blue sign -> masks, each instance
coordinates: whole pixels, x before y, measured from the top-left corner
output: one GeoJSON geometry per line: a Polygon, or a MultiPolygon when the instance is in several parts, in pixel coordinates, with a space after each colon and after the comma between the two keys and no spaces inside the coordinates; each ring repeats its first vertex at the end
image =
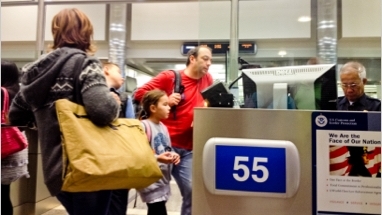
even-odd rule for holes
{"type": "Polygon", "coordinates": [[[216,163],[215,167],[216,175],[216,189],[238,191],[257,192],[286,193],[286,152],[285,148],[271,148],[263,147],[241,146],[216,145],[216,163]]]}

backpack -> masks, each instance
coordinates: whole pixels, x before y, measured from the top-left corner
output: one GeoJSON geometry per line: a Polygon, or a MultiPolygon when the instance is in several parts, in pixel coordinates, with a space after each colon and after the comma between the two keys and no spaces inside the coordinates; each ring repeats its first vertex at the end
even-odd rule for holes
{"type": "MultiPolygon", "coordinates": [[[[146,134],[148,141],[152,148],[154,148],[154,146],[151,142],[152,137],[152,133],[150,124],[145,120],[142,120],[141,122],[143,125],[145,129],[146,134]]],[[[170,146],[166,146],[165,149],[165,151],[170,152],[168,151],[172,151],[172,148],[170,146]]]]}
{"type": "MultiPolygon", "coordinates": [[[[178,93],[182,94],[184,90],[184,87],[181,82],[181,76],[179,71],[175,70],[171,70],[174,74],[174,93],[178,93]]],[[[133,100],[132,101],[135,114],[135,118],[138,119],[141,111],[142,109],[142,107],[139,101],[135,99],[135,94],[138,88],[137,88],[132,92],[132,96],[133,100]]],[[[176,106],[172,106],[174,107],[171,107],[171,111],[173,112],[174,119],[176,119],[176,106]]]]}
{"type": "Polygon", "coordinates": [[[150,124],[146,121],[143,120],[141,121],[143,125],[145,128],[146,135],[148,140],[151,146],[151,136],[152,138],[151,132],[151,128],[150,124]]]}
{"type": "Polygon", "coordinates": [[[113,92],[119,96],[121,102],[121,106],[119,114],[119,118],[125,118],[126,116],[126,108],[127,100],[129,99],[128,94],[127,92],[119,92],[115,89],[114,88],[110,88],[110,91],[113,92]]]}
{"type": "Polygon", "coordinates": [[[133,107],[136,120],[137,119],[139,119],[139,116],[142,109],[142,106],[140,105],[140,101],[139,101],[135,99],[135,94],[138,88],[135,88],[132,92],[132,99],[133,107]]]}
{"type": "Polygon", "coordinates": [[[119,95],[121,102],[121,106],[119,116],[119,118],[124,118],[126,117],[126,113],[127,101],[129,98],[128,93],[126,92],[121,92],[119,95]]]}

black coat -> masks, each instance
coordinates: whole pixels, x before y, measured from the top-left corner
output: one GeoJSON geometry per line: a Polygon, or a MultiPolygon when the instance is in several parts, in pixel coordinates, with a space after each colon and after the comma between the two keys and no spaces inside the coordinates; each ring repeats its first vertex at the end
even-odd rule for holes
{"type": "Polygon", "coordinates": [[[377,99],[370,97],[365,94],[364,94],[356,101],[351,105],[350,104],[346,97],[343,96],[338,98],[337,101],[337,110],[356,111],[365,111],[363,110],[370,111],[381,111],[381,101],[377,99]]]}

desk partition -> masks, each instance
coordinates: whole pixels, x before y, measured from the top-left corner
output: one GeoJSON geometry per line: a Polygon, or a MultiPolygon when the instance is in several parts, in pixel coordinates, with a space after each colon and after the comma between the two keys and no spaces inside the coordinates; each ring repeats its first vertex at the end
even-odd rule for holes
{"type": "Polygon", "coordinates": [[[193,214],[202,215],[265,215],[350,214],[380,214],[381,189],[380,185],[381,153],[381,113],[316,111],[249,109],[199,108],[195,110],[194,123],[193,188],[193,214]],[[356,159],[360,158],[362,163],[355,163],[356,159]]]}
{"type": "MultiPolygon", "coordinates": [[[[263,215],[267,214],[280,215],[306,215],[312,213],[312,176],[311,111],[243,109],[195,108],[194,125],[193,182],[193,214],[202,215],[230,215],[234,214],[243,215],[263,215]],[[216,153],[224,154],[217,158],[203,157],[206,143],[217,137],[222,138],[226,145],[237,145],[248,144],[244,147],[254,146],[259,147],[258,143],[267,143],[261,140],[274,141],[268,145],[286,142],[286,146],[278,145],[277,149],[288,148],[284,151],[289,151],[289,143],[293,143],[298,154],[294,155],[278,151],[264,152],[265,154],[256,154],[262,152],[256,149],[255,159],[251,153],[251,148],[243,149],[250,155],[248,160],[242,157],[230,158],[230,153],[238,147],[219,152],[224,144],[217,144],[216,153]],[[232,175],[236,174],[240,181],[243,177],[251,181],[254,177],[259,183],[259,188],[248,186],[238,187],[242,183],[247,183],[247,181],[240,182],[236,181],[224,186],[224,181],[231,173],[217,174],[209,178],[223,188],[223,193],[219,190],[211,191],[211,184],[205,183],[203,177],[208,173],[203,173],[203,162],[210,162],[214,164],[220,161],[219,168],[226,167],[229,171],[233,166],[232,175]],[[285,167],[285,175],[277,173],[281,183],[285,183],[286,189],[277,188],[277,182],[266,184],[264,172],[268,172],[269,180],[275,172],[273,161],[284,155],[286,160],[282,159],[278,161],[280,165],[285,167]],[[292,157],[298,156],[299,164],[287,162],[292,157]],[[291,183],[286,183],[289,172],[294,173],[291,183]],[[272,158],[270,154],[281,153],[282,155],[272,158]],[[224,138],[234,138],[234,142],[225,141],[224,138]],[[292,192],[287,193],[290,186],[292,192]],[[248,138],[252,143],[247,144],[248,138]],[[224,159],[228,162],[224,166],[224,159]],[[234,183],[239,184],[234,187],[234,183]],[[247,189],[256,189],[251,191],[247,189]],[[244,177],[249,174],[249,177],[244,177]]],[[[213,172],[213,169],[206,172],[213,172]]]]}

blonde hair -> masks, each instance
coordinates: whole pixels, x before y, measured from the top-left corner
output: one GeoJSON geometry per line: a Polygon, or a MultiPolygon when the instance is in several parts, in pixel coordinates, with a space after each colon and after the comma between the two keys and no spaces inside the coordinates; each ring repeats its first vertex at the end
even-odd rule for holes
{"type": "Polygon", "coordinates": [[[79,10],[75,8],[69,9],[64,9],[54,16],[52,22],[51,28],[53,37],[53,45],[49,45],[51,49],[56,49],[62,47],[71,47],[79,49],[84,51],[89,54],[93,54],[96,50],[95,46],[92,44],[93,38],[93,27],[88,17],[84,13],[79,10]]]}
{"type": "Polygon", "coordinates": [[[118,68],[120,68],[118,67],[120,66],[115,63],[109,62],[104,62],[103,65],[104,69],[105,67],[110,69],[110,68],[114,66],[118,68]]]}

